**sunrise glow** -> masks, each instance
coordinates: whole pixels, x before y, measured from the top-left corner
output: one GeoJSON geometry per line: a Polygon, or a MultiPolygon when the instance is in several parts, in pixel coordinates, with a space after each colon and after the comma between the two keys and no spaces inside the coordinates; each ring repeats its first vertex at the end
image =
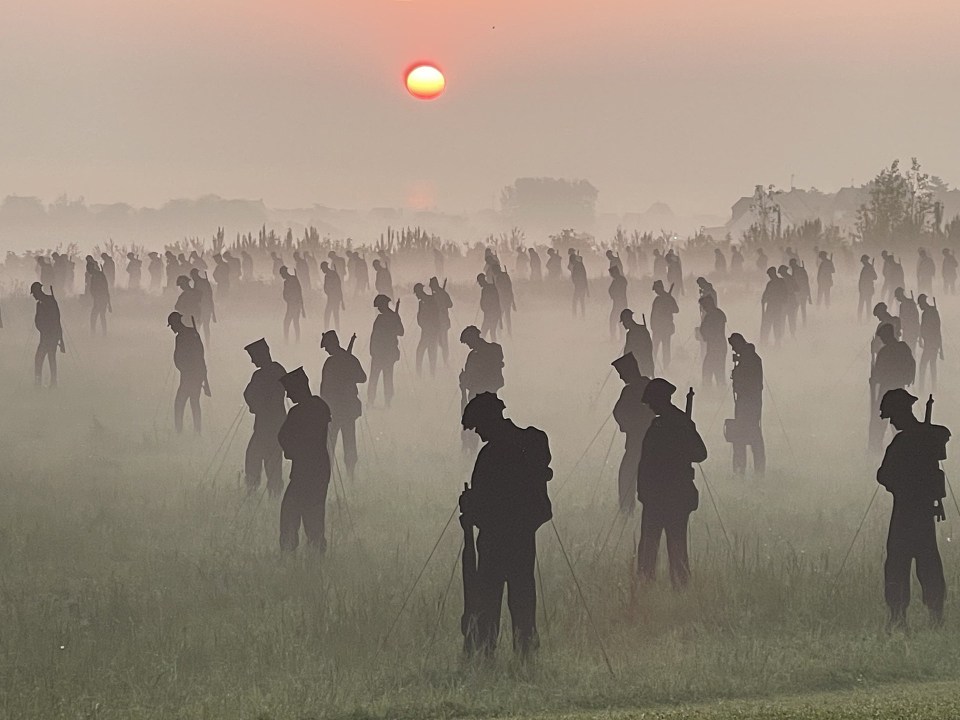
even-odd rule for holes
{"type": "Polygon", "coordinates": [[[411,68],[406,75],[406,87],[409,93],[417,99],[430,100],[437,98],[444,92],[446,84],[444,75],[437,67],[427,64],[420,64],[411,68]]]}

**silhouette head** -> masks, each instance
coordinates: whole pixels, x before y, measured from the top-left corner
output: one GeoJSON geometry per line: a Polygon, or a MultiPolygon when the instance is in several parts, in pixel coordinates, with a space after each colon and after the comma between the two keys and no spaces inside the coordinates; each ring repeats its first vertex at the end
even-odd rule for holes
{"type": "Polygon", "coordinates": [[[883,259],[887,259],[889,256],[888,250],[883,249],[880,254],[883,259]]]}
{"type": "Polygon", "coordinates": [[[320,263],[320,268],[323,273],[328,273],[330,270],[330,266],[328,262],[324,261],[320,263]]]}
{"type": "Polygon", "coordinates": [[[421,283],[416,283],[413,288],[414,295],[422,300],[426,294],[424,290],[424,285],[421,283]]]}
{"type": "Polygon", "coordinates": [[[292,255],[295,261],[298,260],[302,259],[300,254],[298,251],[294,251],[292,255]]]}
{"type": "Polygon", "coordinates": [[[653,284],[653,291],[658,294],[662,294],[664,291],[664,286],[662,280],[656,280],[653,284]]]}
{"type": "Polygon", "coordinates": [[[126,254],[126,257],[131,260],[135,258],[135,256],[133,252],[131,251],[126,254]]]}
{"type": "Polygon", "coordinates": [[[481,332],[475,325],[469,325],[460,333],[460,342],[471,348],[473,348],[481,338],[481,332]]]}
{"type": "Polygon", "coordinates": [[[863,254],[860,259],[861,263],[865,265],[869,264],[870,260],[870,259],[869,255],[863,254]]]}
{"type": "Polygon", "coordinates": [[[30,293],[34,298],[38,300],[45,295],[41,282],[32,282],[30,289],[30,293]]]}
{"type": "Polygon", "coordinates": [[[799,261],[795,258],[791,258],[789,261],[789,266],[794,269],[798,268],[799,261]]]}
{"type": "Polygon", "coordinates": [[[102,252],[101,254],[101,258],[104,260],[110,259],[111,256],[106,252],[102,252]]]}
{"type": "Polygon", "coordinates": [[[299,403],[307,399],[312,395],[309,384],[309,380],[302,366],[282,376],[280,381],[287,395],[293,403],[299,403]]]}
{"type": "Polygon", "coordinates": [[[640,379],[641,375],[637,361],[632,352],[628,352],[611,363],[621,379],[625,383],[633,382],[640,379]]]}
{"type": "Polygon", "coordinates": [[[701,289],[705,289],[710,287],[710,283],[704,277],[700,276],[695,280],[697,284],[701,289]]]}
{"type": "Polygon", "coordinates": [[[383,294],[378,294],[374,299],[372,306],[382,311],[385,309],[389,309],[389,305],[391,301],[389,297],[383,294]]]}
{"type": "Polygon", "coordinates": [[[928,296],[922,293],[917,296],[917,304],[921,309],[925,309],[931,306],[928,300],[928,296]]]}
{"type": "Polygon", "coordinates": [[[375,258],[372,262],[372,266],[375,270],[379,270],[381,266],[380,260],[376,259],[375,258]]]}
{"type": "Polygon", "coordinates": [[[440,289],[440,284],[437,277],[431,277],[429,281],[429,285],[431,289],[435,291],[440,289]]]}
{"type": "Polygon", "coordinates": [[[279,275],[284,278],[286,278],[290,277],[290,274],[289,269],[285,266],[281,266],[278,271],[279,275]]]}
{"type": "Polygon", "coordinates": [[[200,278],[200,272],[199,268],[192,268],[189,273],[191,278],[195,280],[199,280],[200,278]]]}
{"type": "Polygon", "coordinates": [[[919,247],[918,252],[921,258],[925,258],[927,253],[926,252],[925,248],[920,248],[919,247]]]}
{"type": "Polygon", "coordinates": [[[948,248],[943,248],[942,253],[945,256],[950,256],[952,251],[948,248]]]}
{"type": "Polygon", "coordinates": [[[633,312],[628,308],[621,311],[619,318],[620,323],[625,326],[625,327],[633,322],[633,312]]]}
{"type": "Polygon", "coordinates": [[[820,252],[819,250],[818,257],[822,260],[823,260],[827,259],[828,255],[826,251],[821,250],[820,252]]]}
{"type": "Polygon", "coordinates": [[[481,273],[477,275],[477,281],[480,287],[485,287],[487,284],[485,274],[481,273]]]}
{"type": "Polygon", "coordinates": [[[767,269],[767,273],[770,279],[774,280],[778,278],[777,270],[776,268],[771,266],[767,269]]]}
{"type": "Polygon", "coordinates": [[[897,430],[901,430],[911,422],[916,422],[912,407],[918,399],[902,388],[896,388],[886,392],[880,401],[880,418],[889,419],[891,423],[897,430]]]}
{"type": "Polygon", "coordinates": [[[331,356],[336,351],[341,349],[338,336],[335,330],[328,330],[322,334],[320,342],[320,347],[327,351],[331,356]]]}
{"type": "Polygon", "coordinates": [[[185,290],[190,288],[190,278],[185,275],[181,275],[177,277],[176,282],[177,287],[185,290]]]}
{"type": "Polygon", "coordinates": [[[269,347],[265,339],[262,338],[249,344],[244,348],[249,355],[253,364],[260,369],[268,364],[272,361],[269,347]]]}
{"type": "Polygon", "coordinates": [[[642,395],[641,401],[649,407],[658,415],[662,414],[665,410],[671,406],[671,398],[676,389],[676,387],[668,381],[662,378],[654,378],[647,385],[642,395]]]}
{"type": "Polygon", "coordinates": [[[728,342],[734,352],[738,354],[742,354],[748,344],[744,337],[739,333],[732,333],[728,339],[728,342]]]}
{"type": "Polygon", "coordinates": [[[905,290],[901,287],[897,287],[894,292],[894,297],[899,301],[903,302],[905,299],[905,290]]]}
{"type": "Polygon", "coordinates": [[[713,296],[710,294],[705,294],[699,298],[699,303],[706,313],[715,309],[716,305],[713,296]]]}
{"type": "Polygon", "coordinates": [[[789,269],[787,265],[780,265],[778,269],[779,275],[782,277],[787,277],[789,274],[789,269]]]}
{"type": "Polygon", "coordinates": [[[183,316],[178,312],[171,312],[168,316],[167,321],[168,327],[170,327],[174,333],[178,333],[186,327],[183,321],[183,316]]]}
{"type": "Polygon", "coordinates": [[[474,430],[485,442],[496,432],[496,428],[504,422],[503,413],[505,409],[505,404],[495,393],[485,392],[477,395],[466,404],[462,417],[462,427],[466,430],[474,430]]]}

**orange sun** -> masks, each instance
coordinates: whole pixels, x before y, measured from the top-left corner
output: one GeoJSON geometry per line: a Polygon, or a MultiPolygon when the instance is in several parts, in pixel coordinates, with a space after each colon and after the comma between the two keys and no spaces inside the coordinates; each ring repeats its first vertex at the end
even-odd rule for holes
{"type": "Polygon", "coordinates": [[[443,73],[435,66],[430,64],[417,64],[408,70],[405,80],[407,90],[413,97],[423,100],[431,100],[437,98],[444,92],[446,83],[443,73]]]}

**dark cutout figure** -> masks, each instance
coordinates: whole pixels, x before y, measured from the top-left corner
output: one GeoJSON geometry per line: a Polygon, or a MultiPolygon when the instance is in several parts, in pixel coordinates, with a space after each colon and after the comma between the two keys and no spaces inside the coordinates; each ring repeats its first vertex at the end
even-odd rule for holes
{"type": "Polygon", "coordinates": [[[254,415],[254,429],[245,453],[245,477],[248,490],[253,491],[259,487],[262,472],[266,474],[267,490],[271,497],[278,497],[283,490],[282,469],[282,451],[278,441],[278,433],[286,417],[284,388],[280,381],[287,372],[281,364],[273,360],[267,342],[262,338],[244,347],[256,369],[244,391],[244,399],[250,413],[254,415]]]}

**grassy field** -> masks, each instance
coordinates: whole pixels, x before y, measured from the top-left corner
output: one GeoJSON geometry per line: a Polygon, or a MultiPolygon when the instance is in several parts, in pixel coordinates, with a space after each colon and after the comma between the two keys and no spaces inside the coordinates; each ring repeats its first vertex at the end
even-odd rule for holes
{"type": "MultiPolygon", "coordinates": [[[[229,433],[250,369],[241,346],[265,333],[279,360],[319,378],[316,320],[297,349],[277,342],[278,307],[255,299],[223,311],[208,353],[214,396],[205,406],[206,434],[178,438],[170,432],[172,334],[163,325],[167,304],[154,299],[139,317],[118,297],[114,332],[104,345],[87,337],[82,309],[64,304],[69,344],[58,392],[32,388],[32,308],[23,300],[4,306],[0,439],[0,715],[12,718],[421,718],[523,716],[587,718],[944,717],[956,715],[960,664],[960,625],[951,595],[944,629],[932,631],[915,599],[910,635],[885,633],[882,594],[883,543],[890,498],[878,494],[841,577],[839,568],[873,492],[876,459],[866,457],[865,328],[855,328],[849,310],[812,318],[807,343],[764,353],[770,393],[765,408],[770,470],[765,481],[733,478],[720,428],[732,409],[728,391],[700,392],[695,416],[712,454],[698,477],[703,502],[691,521],[693,584],[685,594],[673,594],[665,577],[654,587],[637,586],[632,572],[638,521],[617,519],[615,482],[622,441],[605,420],[620,388],[604,379],[617,348],[606,339],[605,307],[595,305],[588,324],[569,324],[565,307],[523,305],[514,340],[506,343],[508,414],[548,431],[554,455],[556,527],[584,593],[583,604],[551,525],[539,531],[541,652],[534,666],[517,666],[504,644],[495,663],[464,663],[460,656],[459,528],[455,521],[442,533],[472,463],[459,454],[455,376],[463,348],[454,348],[451,367],[413,392],[414,307],[405,307],[408,335],[394,410],[370,408],[360,430],[361,462],[355,483],[335,481],[328,506],[330,549],[322,559],[305,550],[286,558],[278,552],[278,505],[264,496],[246,496],[237,483],[251,420],[243,413],[236,438],[229,433]]],[[[672,378],[680,388],[698,375],[689,298],[681,316],[672,378]]],[[[953,511],[939,528],[950,590],[958,586],[957,515],[953,511]]],[[[755,307],[724,302],[732,330],[756,328],[755,307]]],[[[954,424],[960,395],[951,384],[938,395],[937,420],[954,424]]],[[[363,360],[372,309],[352,309],[344,328],[356,327],[363,360]]],[[[467,294],[457,309],[460,326],[472,320],[475,298],[467,294]]],[[[945,334],[956,325],[944,308],[945,334]]]]}

